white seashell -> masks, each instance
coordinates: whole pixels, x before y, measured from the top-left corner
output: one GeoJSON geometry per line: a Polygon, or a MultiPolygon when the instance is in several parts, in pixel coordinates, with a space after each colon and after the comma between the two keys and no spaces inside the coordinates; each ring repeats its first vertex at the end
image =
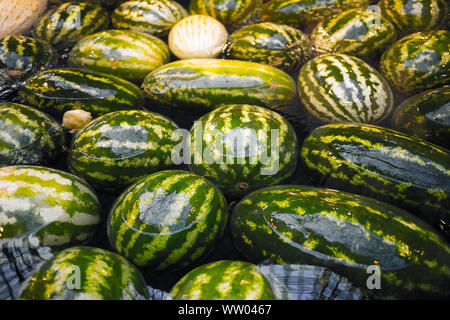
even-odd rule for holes
{"type": "Polygon", "coordinates": [[[62,126],[68,129],[72,129],[72,131],[77,131],[90,122],[92,119],[91,113],[87,112],[83,110],[68,110],[70,111],[65,112],[63,117],[62,126]]]}
{"type": "Polygon", "coordinates": [[[174,55],[181,59],[202,58],[215,58],[226,49],[228,38],[228,33],[224,25],[217,20],[209,16],[201,15],[193,15],[185,18],[176,23],[169,33],[168,41],[170,49],[174,55]]]}
{"type": "Polygon", "coordinates": [[[35,21],[42,15],[43,15],[47,8],[47,0],[0,0],[0,38],[8,36],[26,34],[32,26],[35,21]]]}

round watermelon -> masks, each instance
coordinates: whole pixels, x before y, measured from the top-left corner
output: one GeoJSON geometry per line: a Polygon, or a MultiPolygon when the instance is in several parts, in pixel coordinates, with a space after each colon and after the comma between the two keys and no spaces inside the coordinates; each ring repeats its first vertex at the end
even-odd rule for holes
{"type": "Polygon", "coordinates": [[[136,267],[120,255],[106,250],[92,247],[73,247],[60,252],[51,259],[40,266],[37,271],[24,282],[19,294],[19,299],[24,300],[148,300],[148,292],[144,278],[136,267]]]}
{"type": "Polygon", "coordinates": [[[177,170],[167,170],[152,174],[140,180],[125,190],[115,202],[110,212],[107,227],[109,241],[115,250],[139,266],[143,267],[152,272],[156,272],[164,270],[171,271],[186,268],[210,252],[216,242],[222,235],[228,219],[228,207],[224,197],[217,187],[204,178],[189,172],[177,170]]]}

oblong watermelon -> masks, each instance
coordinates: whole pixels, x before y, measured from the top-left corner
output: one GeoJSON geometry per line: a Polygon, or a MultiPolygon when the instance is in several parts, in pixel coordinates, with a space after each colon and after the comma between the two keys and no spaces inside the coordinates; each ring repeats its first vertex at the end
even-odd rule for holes
{"type": "Polygon", "coordinates": [[[369,198],[335,190],[292,185],[265,188],[250,194],[234,207],[230,222],[232,236],[236,247],[253,263],[270,262],[282,264],[308,264],[328,267],[333,271],[347,278],[371,298],[391,299],[450,298],[450,249],[447,243],[426,223],[406,212],[386,203],[369,198]],[[379,286],[369,286],[377,283],[373,279],[375,269],[379,270],[379,286]]]}
{"type": "Polygon", "coordinates": [[[52,10],[49,10],[35,25],[32,31],[33,37],[45,40],[56,48],[64,49],[70,47],[87,35],[97,32],[104,29],[108,28],[109,24],[109,16],[107,11],[100,6],[88,3],[79,3],[67,2],[52,10]]]}
{"type": "Polygon", "coordinates": [[[351,123],[343,123],[323,126],[313,130],[309,137],[305,139],[300,151],[301,162],[304,168],[314,184],[367,196],[396,205],[425,220],[437,228],[450,231],[450,155],[449,151],[418,138],[411,137],[400,132],[376,126],[351,123]]]}
{"type": "Polygon", "coordinates": [[[170,271],[186,268],[206,255],[211,251],[215,243],[223,234],[228,218],[228,209],[226,201],[220,190],[207,180],[190,172],[175,170],[167,170],[152,174],[140,180],[125,190],[115,202],[110,212],[107,227],[109,241],[114,249],[140,267],[144,267],[151,272],[170,271]]]}
{"type": "Polygon", "coordinates": [[[62,148],[64,144],[64,133],[62,127],[51,117],[40,111],[24,105],[13,103],[0,103],[0,166],[19,165],[29,164],[30,165],[42,165],[50,163],[53,160],[62,152],[62,148]]]}
{"type": "Polygon", "coordinates": [[[268,22],[264,22],[245,26],[232,33],[228,49],[230,57],[234,59],[251,61],[270,65],[281,69],[285,71],[294,71],[306,62],[311,55],[312,47],[309,37],[299,30],[289,26],[285,25],[268,22]]]}
{"type": "Polygon", "coordinates": [[[382,16],[391,21],[400,32],[404,35],[412,33],[428,31],[434,29],[445,28],[445,22],[448,16],[448,3],[444,0],[416,0],[412,1],[406,0],[382,0],[377,3],[382,16]]]}
{"type": "Polygon", "coordinates": [[[297,87],[301,102],[312,115],[324,122],[346,122],[377,123],[386,119],[393,109],[393,94],[387,82],[377,70],[360,59],[352,56],[341,54],[325,54],[308,61],[300,70],[297,87]]]}
{"type": "Polygon", "coordinates": [[[397,130],[404,132],[410,135],[418,137],[436,144],[448,149],[450,149],[450,86],[445,86],[435,89],[427,90],[402,101],[402,103],[396,107],[392,116],[391,121],[392,127],[397,130]]]}
{"type": "Polygon", "coordinates": [[[450,83],[450,31],[446,30],[433,30],[433,31],[413,33],[403,38],[396,42],[383,53],[380,62],[380,70],[391,85],[401,93],[406,94],[418,93],[424,90],[429,89],[436,88],[450,83]]]}
{"type": "Polygon", "coordinates": [[[258,271],[257,266],[251,263],[242,261],[221,260],[202,265],[191,271],[179,280],[172,288],[169,296],[171,300],[275,300],[275,296],[267,279],[258,271]]]}
{"type": "Polygon", "coordinates": [[[311,27],[327,16],[331,16],[350,8],[366,8],[369,4],[369,0],[285,0],[270,0],[263,5],[261,15],[263,20],[268,21],[285,24],[289,24],[298,25],[302,27],[311,27]]]}
{"type": "Polygon", "coordinates": [[[169,48],[165,42],[155,36],[141,32],[129,30],[107,30],[87,36],[75,44],[69,55],[69,62],[72,66],[81,67],[85,67],[94,71],[108,73],[129,80],[137,82],[142,81],[149,72],[169,62],[170,56],[169,48]]]}
{"type": "Polygon", "coordinates": [[[145,300],[149,298],[144,277],[134,265],[118,254],[99,248],[83,247],[74,247],[61,251],[50,260],[41,265],[36,272],[25,281],[18,296],[19,300],[145,300]]]}
{"type": "Polygon", "coordinates": [[[129,1],[125,1],[115,9],[112,15],[112,20],[113,26],[117,29],[130,29],[136,31],[152,34],[159,37],[163,36],[167,36],[171,28],[180,20],[188,16],[188,13],[186,9],[176,1],[168,0],[133,0],[129,1]]]}
{"type": "Polygon", "coordinates": [[[209,15],[221,22],[229,28],[232,28],[242,24],[248,22],[249,18],[254,14],[260,4],[260,0],[191,0],[189,7],[191,14],[209,15]]]}
{"type": "Polygon", "coordinates": [[[375,56],[386,49],[386,47],[394,42],[397,38],[397,33],[395,27],[387,20],[383,18],[376,12],[363,9],[349,9],[335,16],[329,16],[317,24],[311,34],[311,40],[317,53],[340,53],[355,56],[362,58],[375,56]]]}
{"type": "Polygon", "coordinates": [[[298,151],[298,144],[296,134],[289,122],[276,112],[260,107],[248,105],[228,105],[217,109],[201,117],[192,128],[190,132],[190,152],[192,157],[189,169],[213,182],[229,199],[238,199],[249,192],[265,186],[278,184],[291,176],[297,167],[298,151]]]}
{"type": "Polygon", "coordinates": [[[120,192],[129,185],[144,176],[173,166],[171,155],[174,147],[181,142],[182,137],[177,133],[178,127],[173,121],[159,114],[140,110],[110,112],[94,120],[77,132],[73,139],[68,159],[68,168],[75,174],[83,178],[95,188],[102,191],[115,193],[120,192]]]}
{"type": "Polygon", "coordinates": [[[145,79],[142,85],[147,97],[154,102],[172,107],[179,107],[188,110],[195,110],[205,113],[225,104],[248,104],[271,108],[275,108],[287,104],[295,97],[296,91],[295,82],[288,74],[274,67],[246,61],[217,59],[189,59],[169,63],[151,72],[145,79]]]}
{"type": "Polygon", "coordinates": [[[66,111],[76,109],[81,109],[91,113],[94,117],[114,111],[139,109],[143,103],[144,97],[142,93],[138,87],[132,83],[112,75],[94,72],[86,69],[78,68],[56,68],[42,71],[29,78],[20,89],[19,94],[22,100],[35,107],[61,118],[66,111]]]}
{"type": "Polygon", "coordinates": [[[25,234],[34,234],[37,242],[43,247],[50,247],[56,251],[71,246],[86,242],[95,234],[100,221],[100,204],[96,195],[85,181],[71,174],[59,170],[36,166],[22,166],[11,166],[0,168],[0,218],[0,225],[2,232],[0,236],[0,242],[25,234]]]}

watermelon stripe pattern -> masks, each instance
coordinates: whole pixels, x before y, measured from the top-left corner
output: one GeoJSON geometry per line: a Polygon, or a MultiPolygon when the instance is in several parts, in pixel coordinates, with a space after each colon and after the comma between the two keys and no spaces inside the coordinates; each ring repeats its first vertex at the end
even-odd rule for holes
{"type": "Polygon", "coordinates": [[[405,135],[399,132],[376,126],[344,123],[342,124],[326,125],[315,129],[304,142],[300,152],[302,163],[316,185],[328,187],[372,197],[398,206],[420,217],[434,226],[439,228],[450,223],[450,176],[449,151],[438,147],[423,140],[405,135]]]}
{"type": "Polygon", "coordinates": [[[0,166],[17,165],[25,164],[42,165],[46,164],[56,158],[62,150],[64,143],[64,134],[61,126],[52,118],[40,111],[24,105],[13,103],[0,103],[0,166]]]}
{"type": "Polygon", "coordinates": [[[312,32],[311,37],[316,53],[339,53],[346,54],[363,58],[369,56],[371,56],[382,51],[396,40],[397,36],[395,28],[389,21],[384,19],[377,13],[372,11],[359,9],[352,9],[343,12],[336,16],[327,17],[318,24],[312,32]]]}
{"type": "Polygon", "coordinates": [[[137,180],[144,176],[157,171],[170,168],[173,164],[171,157],[172,149],[181,142],[181,136],[175,131],[179,128],[174,122],[167,118],[155,113],[138,110],[118,111],[104,115],[96,119],[83,128],[74,136],[68,160],[68,168],[75,174],[83,178],[94,187],[105,192],[119,192],[137,180]]]}
{"type": "Polygon", "coordinates": [[[226,104],[248,104],[275,109],[288,103],[295,97],[296,89],[294,80],[286,73],[278,69],[257,63],[235,60],[209,59],[189,59],[169,63],[153,71],[147,76],[142,85],[147,97],[152,101],[173,107],[187,108],[185,110],[195,110],[205,113],[226,104]]]}
{"type": "Polygon", "coordinates": [[[381,122],[390,114],[393,108],[393,94],[385,79],[372,67],[358,58],[341,54],[327,54],[315,58],[307,62],[302,68],[299,75],[297,88],[301,101],[310,113],[324,122],[351,122],[374,123],[381,122]]]}
{"type": "Polygon", "coordinates": [[[234,244],[245,257],[254,263],[303,264],[325,266],[348,279],[371,298],[391,299],[411,299],[423,297],[446,298],[450,297],[450,249],[444,240],[426,223],[406,212],[386,203],[369,198],[334,190],[306,186],[286,185],[261,189],[250,194],[234,207],[230,222],[231,230],[234,244]],[[381,290],[370,290],[367,286],[367,268],[375,264],[381,269],[381,290]]]}
{"type": "Polygon", "coordinates": [[[189,15],[186,9],[176,1],[168,0],[135,0],[122,3],[112,14],[112,20],[113,26],[117,29],[130,29],[135,31],[148,33],[159,37],[168,35],[171,28],[179,21],[189,15]]]}
{"type": "Polygon", "coordinates": [[[392,22],[399,31],[404,34],[409,34],[411,33],[429,31],[433,29],[445,28],[445,22],[448,16],[448,5],[445,0],[416,0],[412,1],[406,0],[382,0],[378,3],[382,16],[392,22]]]}
{"type": "Polygon", "coordinates": [[[254,14],[260,4],[260,0],[191,0],[189,8],[191,14],[209,15],[218,20],[228,27],[233,27],[248,22],[249,18],[254,14]]]}
{"type": "Polygon", "coordinates": [[[232,59],[244,60],[256,62],[273,66],[285,71],[295,70],[305,63],[311,55],[311,42],[307,36],[299,30],[289,26],[267,22],[245,26],[231,34],[228,52],[232,59]]]}
{"type": "Polygon", "coordinates": [[[117,77],[111,75],[94,72],[86,69],[76,68],[62,68],[58,69],[49,69],[38,73],[28,79],[19,91],[20,98],[32,106],[54,115],[60,117],[68,110],[79,109],[89,112],[94,116],[100,115],[119,110],[127,110],[138,109],[143,102],[144,98],[142,93],[138,87],[132,83],[117,77]]]}
{"type": "Polygon", "coordinates": [[[215,243],[223,234],[228,218],[228,208],[225,198],[217,188],[205,179],[189,172],[176,170],[167,170],[150,175],[137,182],[124,191],[116,201],[111,210],[108,222],[108,237],[113,248],[134,263],[153,272],[165,270],[178,270],[187,267],[209,253],[215,243]]]}
{"type": "Polygon", "coordinates": [[[265,3],[262,9],[262,18],[264,21],[268,21],[285,24],[299,25],[305,27],[310,27],[325,18],[339,13],[347,9],[354,8],[366,8],[369,4],[369,0],[272,0],[265,3]]]}
{"type": "Polygon", "coordinates": [[[25,283],[19,295],[19,300],[144,300],[149,299],[145,281],[139,270],[122,256],[102,249],[90,247],[74,247],[60,252],[53,258],[42,265],[25,283]]]}
{"type": "MultiPolygon", "coordinates": [[[[43,40],[22,36],[11,36],[0,39],[0,70],[13,71],[19,71],[18,76],[19,79],[24,79],[32,73],[45,69],[57,63],[57,58],[56,53],[49,43],[43,40]]],[[[10,76],[14,76],[12,72],[10,76]]]]}
{"type": "Polygon", "coordinates": [[[171,300],[276,300],[268,281],[258,270],[256,265],[247,262],[241,261],[221,260],[203,265],[191,271],[178,281],[172,289],[169,298],[171,300]]]}
{"type": "Polygon", "coordinates": [[[434,30],[434,31],[414,33],[399,40],[386,50],[381,57],[380,64],[380,69],[382,73],[392,86],[400,92],[404,94],[413,94],[428,89],[436,88],[450,83],[450,31],[446,30],[434,30]]]}
{"type": "Polygon", "coordinates": [[[109,26],[109,16],[106,10],[99,6],[88,3],[81,3],[77,4],[72,2],[64,3],[55,10],[50,10],[36,25],[32,31],[33,37],[45,40],[57,48],[66,48],[71,46],[84,37],[88,35],[99,31],[105,29],[109,26]]]}
{"type": "Polygon", "coordinates": [[[290,177],[297,167],[298,149],[298,144],[295,132],[291,125],[279,113],[259,107],[248,105],[229,105],[217,109],[207,114],[198,120],[201,125],[194,125],[191,131],[191,153],[192,161],[188,168],[195,173],[203,176],[213,182],[230,199],[238,199],[249,192],[268,185],[274,185],[290,177]],[[198,141],[202,142],[200,148],[198,141]],[[271,130],[277,130],[276,134],[271,130]]]}
{"type": "Polygon", "coordinates": [[[71,174],[59,170],[36,166],[10,166],[0,168],[0,226],[3,231],[0,239],[7,239],[29,232],[34,232],[41,246],[50,247],[56,250],[84,242],[90,239],[96,230],[100,220],[100,204],[96,195],[85,181],[71,174]]]}
{"type": "Polygon", "coordinates": [[[127,30],[108,30],[90,35],[82,39],[74,46],[69,55],[69,64],[76,67],[85,67],[94,71],[108,73],[131,81],[140,82],[149,72],[169,62],[170,58],[170,52],[166,43],[162,40],[149,34],[127,30]]]}

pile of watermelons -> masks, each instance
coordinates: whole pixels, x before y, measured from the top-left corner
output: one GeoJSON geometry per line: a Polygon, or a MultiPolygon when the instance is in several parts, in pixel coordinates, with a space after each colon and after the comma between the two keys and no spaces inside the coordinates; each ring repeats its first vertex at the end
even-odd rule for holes
{"type": "Polygon", "coordinates": [[[0,40],[0,299],[149,299],[146,285],[169,292],[172,299],[277,299],[267,279],[258,271],[257,264],[294,264],[326,267],[351,281],[369,299],[450,298],[450,41],[448,3],[444,0],[275,0],[197,0],[176,2],[171,0],[93,0],[77,1],[15,0],[0,6],[0,40]],[[367,287],[368,271],[372,266],[379,270],[381,288],[367,287]]]}

